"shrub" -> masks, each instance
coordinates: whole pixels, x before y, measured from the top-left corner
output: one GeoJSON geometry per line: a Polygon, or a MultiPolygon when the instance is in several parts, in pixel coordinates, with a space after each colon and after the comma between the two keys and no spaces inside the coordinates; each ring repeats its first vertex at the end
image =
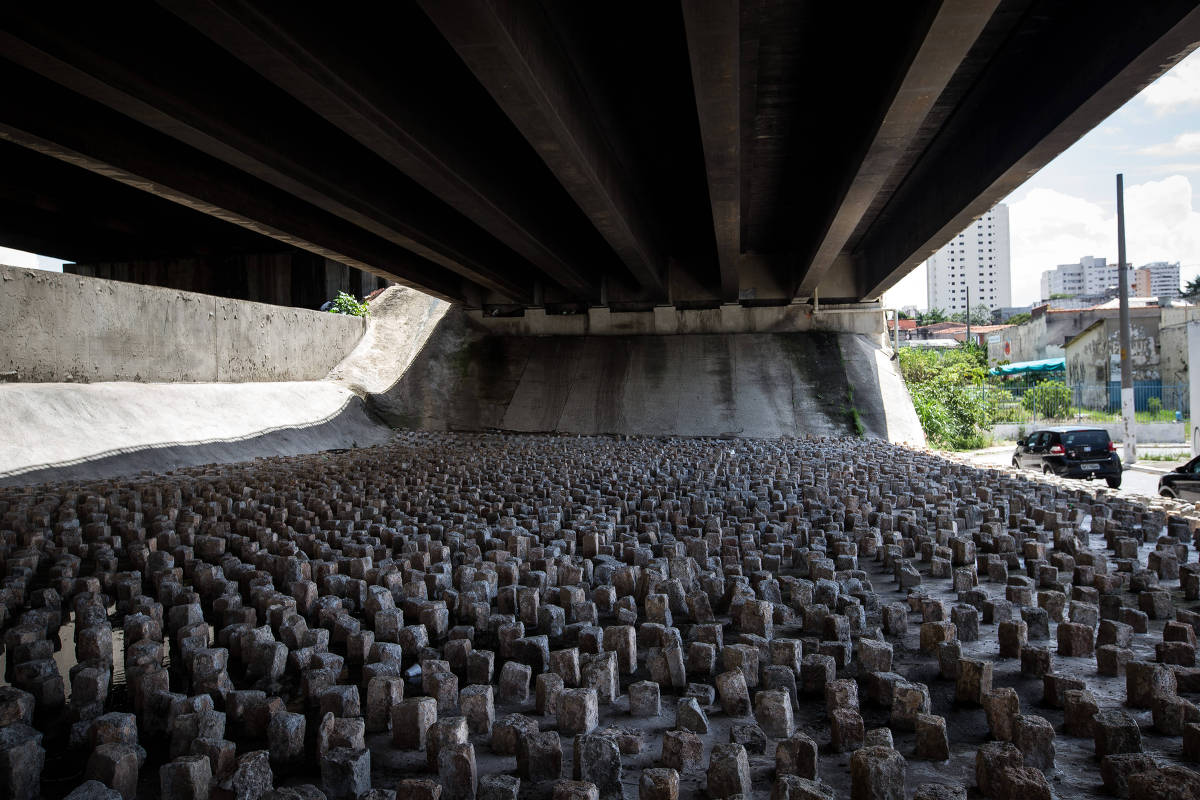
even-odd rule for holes
{"type": "Polygon", "coordinates": [[[992,411],[992,423],[1004,423],[1021,422],[1026,418],[1026,414],[1022,411],[1021,401],[1017,400],[1009,390],[993,386],[989,389],[992,411]]]}
{"type": "Polygon", "coordinates": [[[364,317],[369,314],[368,304],[365,299],[361,302],[357,301],[354,296],[342,291],[341,291],[333,301],[331,307],[328,309],[329,313],[336,313],[364,317]]]}
{"type": "Polygon", "coordinates": [[[986,353],[979,347],[962,347],[947,351],[934,351],[915,348],[902,348],[899,353],[900,366],[922,426],[930,442],[936,446],[951,449],[970,449],[986,445],[986,431],[992,423],[994,415],[994,401],[984,385],[986,353]]]}
{"type": "Polygon", "coordinates": [[[1071,389],[1064,383],[1048,381],[1041,381],[1034,387],[1025,392],[1023,403],[1026,410],[1034,412],[1039,418],[1048,419],[1057,419],[1066,418],[1069,414],[1071,406],[1072,394],[1071,389]]]}

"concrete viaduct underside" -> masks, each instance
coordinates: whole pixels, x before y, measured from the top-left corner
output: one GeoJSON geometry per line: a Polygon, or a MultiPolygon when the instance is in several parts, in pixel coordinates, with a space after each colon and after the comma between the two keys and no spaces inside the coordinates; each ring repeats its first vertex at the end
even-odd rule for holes
{"type": "Polygon", "coordinates": [[[336,5],[232,0],[134,0],[120,5],[7,3],[0,12],[0,243],[76,261],[107,262],[305,251],[473,307],[609,307],[615,311],[780,304],[811,298],[832,302],[870,301],[1200,43],[1200,11],[1192,1],[920,0],[898,3],[797,0],[612,0],[424,0],[336,5]]]}

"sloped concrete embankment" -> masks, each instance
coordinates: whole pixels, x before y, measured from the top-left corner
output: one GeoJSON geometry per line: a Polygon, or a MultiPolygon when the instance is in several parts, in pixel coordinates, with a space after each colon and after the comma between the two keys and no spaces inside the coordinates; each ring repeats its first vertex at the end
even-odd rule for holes
{"type": "Polygon", "coordinates": [[[0,486],[80,480],[148,471],[160,472],[184,466],[242,461],[265,456],[291,455],[380,444],[391,438],[388,429],[369,416],[361,399],[346,389],[327,381],[229,384],[139,384],[124,382],[88,384],[17,384],[0,386],[0,414],[5,431],[0,440],[0,486]]]}
{"type": "Polygon", "coordinates": [[[862,435],[923,446],[924,438],[907,393],[887,353],[865,335],[821,332],[785,333],[530,337],[489,335],[455,308],[444,319],[402,376],[387,390],[367,395],[369,408],[394,427],[433,430],[486,430],[591,434],[766,437],[821,435],[862,435]]]}
{"type": "MultiPolygon", "coordinates": [[[[122,307],[152,305],[157,293],[171,311],[162,319],[143,320],[148,328],[165,327],[170,333],[148,350],[126,342],[117,348],[111,325],[92,329],[77,320],[62,329],[63,345],[56,350],[45,345],[54,338],[53,325],[7,316],[23,334],[9,338],[2,354],[8,363],[42,364],[39,374],[77,371],[77,354],[86,351],[88,364],[137,376],[157,376],[157,382],[133,381],[0,383],[0,484],[13,485],[91,479],[204,464],[368,446],[388,441],[392,430],[368,413],[363,395],[394,383],[448,305],[400,286],[385,291],[361,338],[346,336],[346,330],[364,331],[362,322],[298,309],[287,309],[89,278],[50,276],[9,271],[9,283],[27,287],[25,292],[54,290],[76,304],[78,289],[122,307]],[[220,342],[239,341],[237,348],[206,352],[210,372],[180,373],[175,381],[204,380],[211,382],[166,382],[172,368],[195,360],[185,331],[172,327],[179,313],[202,328],[221,327],[220,342]],[[211,319],[203,304],[221,302],[227,318],[211,319]],[[301,352],[321,336],[326,337],[312,354],[301,352]],[[328,380],[325,373],[341,359],[341,363],[328,380]],[[283,379],[253,381],[250,375],[283,379]]],[[[194,346],[204,350],[209,339],[201,337],[194,346]]],[[[154,339],[152,329],[137,334],[154,339]]]]}

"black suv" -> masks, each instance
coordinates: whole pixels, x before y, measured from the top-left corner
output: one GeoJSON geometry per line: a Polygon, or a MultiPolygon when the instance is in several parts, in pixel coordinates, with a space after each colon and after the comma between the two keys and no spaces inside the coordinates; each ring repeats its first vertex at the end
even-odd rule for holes
{"type": "Polygon", "coordinates": [[[1159,495],[1166,497],[1171,497],[1195,502],[1200,500],[1200,455],[1184,465],[1161,477],[1158,485],[1159,495]]]}
{"type": "Polygon", "coordinates": [[[1105,429],[1077,427],[1054,427],[1034,431],[1025,439],[1019,440],[1011,462],[1015,468],[1030,468],[1062,477],[1087,479],[1104,478],[1110,488],[1118,488],[1121,484],[1122,466],[1114,445],[1105,429]]]}

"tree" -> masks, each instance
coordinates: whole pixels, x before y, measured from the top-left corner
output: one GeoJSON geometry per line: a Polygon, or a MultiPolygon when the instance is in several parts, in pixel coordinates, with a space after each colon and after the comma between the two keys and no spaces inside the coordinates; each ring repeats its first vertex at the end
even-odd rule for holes
{"type": "Polygon", "coordinates": [[[916,319],[918,326],[924,326],[947,321],[946,313],[941,309],[937,308],[932,308],[925,312],[918,312],[916,319]]]}
{"type": "Polygon", "coordinates": [[[1187,282],[1182,293],[1182,298],[1189,300],[1200,300],[1200,276],[1196,276],[1187,282]]]}
{"type": "Polygon", "coordinates": [[[1037,416],[1043,419],[1064,419],[1068,417],[1072,402],[1072,391],[1066,384],[1055,381],[1044,380],[1037,383],[1033,389],[1026,391],[1023,400],[1023,405],[1027,410],[1035,412],[1037,416]]]}
{"type": "MultiPolygon", "coordinates": [[[[988,306],[982,305],[977,307],[973,306],[971,310],[970,319],[971,324],[977,326],[991,324],[992,318],[991,312],[988,306]]],[[[964,323],[964,325],[967,321],[966,313],[960,312],[950,316],[949,321],[964,323]]]]}
{"type": "Polygon", "coordinates": [[[988,325],[992,324],[992,310],[988,305],[984,304],[972,307],[971,312],[971,325],[988,325]]]}
{"type": "Polygon", "coordinates": [[[910,315],[906,312],[901,310],[897,312],[898,318],[902,320],[906,320],[911,319],[910,315]]]}

